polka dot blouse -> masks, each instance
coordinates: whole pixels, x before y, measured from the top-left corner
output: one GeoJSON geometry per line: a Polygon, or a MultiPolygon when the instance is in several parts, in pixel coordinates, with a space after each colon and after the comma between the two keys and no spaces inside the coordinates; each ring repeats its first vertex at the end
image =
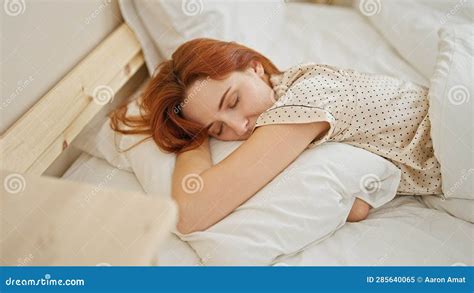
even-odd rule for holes
{"type": "Polygon", "coordinates": [[[428,116],[428,88],[410,82],[384,75],[357,72],[351,69],[343,69],[321,64],[305,64],[296,66],[279,75],[271,75],[270,80],[276,95],[276,103],[258,117],[255,127],[271,124],[288,123],[304,123],[320,121],[328,121],[331,127],[325,136],[311,142],[308,149],[327,141],[343,142],[364,149],[388,159],[403,172],[397,194],[408,195],[442,194],[440,166],[434,155],[430,132],[430,122],[428,116]]]}

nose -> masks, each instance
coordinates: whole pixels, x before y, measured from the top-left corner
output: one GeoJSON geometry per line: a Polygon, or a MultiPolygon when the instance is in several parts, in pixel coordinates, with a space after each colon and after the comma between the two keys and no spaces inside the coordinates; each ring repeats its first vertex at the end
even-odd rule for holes
{"type": "Polygon", "coordinates": [[[235,133],[240,136],[246,135],[249,130],[250,132],[249,125],[249,119],[245,118],[246,119],[232,121],[231,124],[232,122],[231,126],[235,133]]]}

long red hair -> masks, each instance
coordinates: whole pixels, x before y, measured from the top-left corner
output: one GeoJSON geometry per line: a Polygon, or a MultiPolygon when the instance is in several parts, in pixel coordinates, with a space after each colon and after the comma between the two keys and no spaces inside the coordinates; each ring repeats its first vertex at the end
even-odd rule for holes
{"type": "Polygon", "coordinates": [[[200,146],[208,135],[207,130],[198,124],[185,119],[180,111],[188,89],[194,82],[208,78],[215,79],[221,79],[233,71],[242,71],[248,68],[251,61],[257,61],[261,63],[266,74],[272,75],[281,73],[275,65],[267,58],[254,50],[234,42],[227,42],[204,38],[199,38],[184,43],[172,54],[172,58],[161,63],[157,66],[154,73],[145,87],[139,104],[140,116],[127,116],[127,104],[122,105],[109,114],[111,120],[110,127],[115,131],[125,135],[142,134],[151,135],[145,139],[152,137],[159,148],[168,153],[178,153],[194,149],[200,146]],[[121,129],[122,124],[128,127],[128,129],[121,129]]]}

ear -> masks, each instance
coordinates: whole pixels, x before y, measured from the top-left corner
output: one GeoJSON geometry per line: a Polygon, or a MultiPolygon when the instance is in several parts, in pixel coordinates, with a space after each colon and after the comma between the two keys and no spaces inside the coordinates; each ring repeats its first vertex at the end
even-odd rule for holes
{"type": "Polygon", "coordinates": [[[252,60],[250,64],[251,69],[260,77],[262,77],[266,74],[265,73],[263,66],[259,61],[253,60],[252,60]]]}

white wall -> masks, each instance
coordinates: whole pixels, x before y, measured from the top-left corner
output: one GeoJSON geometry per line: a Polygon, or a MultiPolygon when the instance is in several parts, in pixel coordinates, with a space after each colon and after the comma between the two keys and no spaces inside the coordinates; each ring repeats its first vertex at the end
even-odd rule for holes
{"type": "Polygon", "coordinates": [[[0,0],[0,29],[1,33],[0,54],[0,81],[1,96],[0,105],[0,133],[4,132],[9,127],[83,58],[102,40],[120,24],[123,20],[116,0],[0,0]]]}

